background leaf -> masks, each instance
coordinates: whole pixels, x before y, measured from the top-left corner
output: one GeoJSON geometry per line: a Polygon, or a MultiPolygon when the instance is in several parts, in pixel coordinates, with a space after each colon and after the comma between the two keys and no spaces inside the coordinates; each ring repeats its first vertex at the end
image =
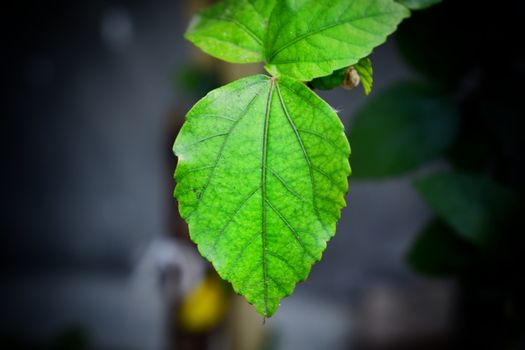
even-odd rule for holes
{"type": "Polygon", "coordinates": [[[247,63],[264,61],[263,45],[268,20],[277,0],[226,0],[204,10],[195,15],[185,35],[186,38],[210,55],[228,62],[237,63],[247,63]]]}
{"type": "Polygon", "coordinates": [[[407,263],[417,271],[432,276],[448,276],[460,274],[468,270],[476,258],[476,247],[468,243],[453,232],[453,230],[442,221],[436,220],[427,225],[418,236],[410,248],[406,256],[407,263]]]}
{"type": "Polygon", "coordinates": [[[437,4],[441,2],[443,0],[397,0],[397,3],[398,2],[413,10],[419,10],[427,8],[437,4]]]}
{"type": "Polygon", "coordinates": [[[191,109],[173,147],[179,161],[175,176],[177,183],[175,195],[179,201],[181,215],[189,224],[191,238],[196,242],[202,255],[210,260],[221,277],[231,282],[235,290],[245,296],[263,316],[271,316],[278,307],[280,299],[292,293],[296,283],[306,278],[313,263],[319,260],[328,240],[333,236],[348,187],[347,180],[350,170],[348,159],[350,150],[341,123],[333,109],[302,83],[284,77],[279,79],[258,75],[239,80],[211,92],[191,109]]]}
{"type": "Polygon", "coordinates": [[[355,64],[362,58],[368,56],[375,47],[383,43],[388,35],[394,31],[403,18],[408,17],[410,13],[404,6],[398,4],[392,0],[305,0],[291,1],[280,1],[272,13],[269,22],[265,48],[266,52],[267,70],[273,75],[286,75],[304,81],[310,81],[314,78],[329,75],[335,70],[355,64]]]}
{"type": "Polygon", "coordinates": [[[433,209],[440,218],[453,228],[465,239],[480,246],[484,246],[496,240],[495,234],[500,230],[507,230],[506,219],[515,209],[515,197],[511,191],[484,176],[452,173],[441,173],[418,179],[415,183],[415,187],[429,206],[433,209]]]}
{"type": "MultiPolygon", "coordinates": [[[[335,71],[331,74],[327,76],[316,78],[308,83],[309,86],[315,89],[326,90],[330,90],[340,86],[344,83],[345,78],[345,74],[350,67],[344,67],[346,68],[339,69],[335,71]]],[[[373,81],[373,73],[371,60],[367,57],[360,60],[357,64],[353,66],[357,72],[360,78],[360,82],[362,85],[366,96],[371,92],[373,81]]]]}
{"type": "Polygon", "coordinates": [[[372,178],[401,175],[416,168],[424,163],[437,157],[454,142],[458,127],[459,117],[455,105],[448,99],[435,90],[424,85],[413,83],[403,83],[392,87],[383,93],[370,100],[356,115],[350,134],[354,150],[352,158],[354,170],[354,178],[372,178]]]}
{"type": "Polygon", "coordinates": [[[349,67],[346,67],[336,70],[329,75],[313,79],[313,80],[308,83],[308,85],[315,89],[324,90],[331,90],[340,86],[343,82],[345,73],[348,68],[349,67]]]}

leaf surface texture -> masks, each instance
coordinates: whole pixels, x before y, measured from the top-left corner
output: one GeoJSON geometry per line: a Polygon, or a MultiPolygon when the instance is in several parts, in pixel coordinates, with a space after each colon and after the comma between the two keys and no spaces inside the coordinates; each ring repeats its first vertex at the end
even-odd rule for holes
{"type": "Polygon", "coordinates": [[[231,282],[235,290],[255,306],[259,313],[269,318],[278,308],[280,299],[292,293],[295,284],[308,276],[312,264],[320,259],[328,240],[335,234],[335,225],[345,204],[344,196],[348,189],[347,180],[350,170],[348,160],[350,149],[341,123],[334,110],[302,83],[285,77],[275,79],[261,74],[239,80],[211,92],[191,109],[175,143],[174,150],[179,159],[175,177],[177,184],[175,191],[181,215],[189,224],[191,237],[197,244],[202,255],[211,261],[221,277],[231,282]]]}
{"type": "Polygon", "coordinates": [[[330,1],[316,0],[286,0],[277,3],[269,21],[265,48],[267,65],[266,69],[273,75],[286,75],[302,81],[309,81],[317,77],[329,75],[335,70],[355,64],[362,58],[368,56],[375,47],[383,43],[388,35],[395,31],[402,19],[409,16],[410,12],[407,8],[391,0],[334,0],[330,1]]]}
{"type": "Polygon", "coordinates": [[[264,60],[264,43],[268,19],[275,5],[276,0],[227,0],[217,4],[198,13],[193,19],[185,35],[187,39],[207,53],[215,57],[231,63],[247,63],[260,62],[264,60]]]}

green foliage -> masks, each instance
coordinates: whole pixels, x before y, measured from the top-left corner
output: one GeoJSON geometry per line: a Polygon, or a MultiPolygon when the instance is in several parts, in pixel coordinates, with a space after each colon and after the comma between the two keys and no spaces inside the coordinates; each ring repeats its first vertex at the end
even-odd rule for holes
{"type": "Polygon", "coordinates": [[[418,179],[415,183],[415,187],[430,207],[435,211],[438,216],[458,233],[462,237],[472,243],[482,247],[495,242],[498,229],[505,226],[505,218],[513,209],[515,205],[515,198],[512,192],[484,176],[453,173],[441,173],[418,179]]]}
{"type": "Polygon", "coordinates": [[[419,10],[424,9],[437,4],[441,2],[443,0],[396,0],[400,3],[413,10],[419,10]]]}
{"type": "Polygon", "coordinates": [[[296,283],[306,278],[313,263],[319,260],[328,240],[335,232],[335,224],[340,216],[340,209],[345,206],[344,195],[347,191],[347,177],[350,172],[348,160],[350,149],[340,121],[333,110],[302,83],[283,77],[278,80],[261,75],[242,79],[211,92],[191,109],[174,146],[179,162],[176,173],[177,187],[175,193],[179,201],[181,214],[189,224],[192,239],[198,244],[201,254],[212,262],[221,277],[231,282],[235,290],[246,297],[264,316],[271,316],[277,308],[282,297],[291,294],[296,283]]]}
{"type": "Polygon", "coordinates": [[[236,63],[243,63],[265,61],[267,70],[274,76],[285,75],[304,81],[309,81],[317,77],[329,75],[335,70],[355,64],[362,58],[368,56],[375,47],[383,43],[388,35],[394,32],[401,20],[409,16],[409,10],[391,0],[338,0],[334,1],[318,0],[280,1],[274,6],[274,1],[259,0],[252,3],[248,0],[238,1],[231,0],[223,2],[203,11],[194,19],[185,36],[208,54],[226,61],[236,63]]]}
{"type": "Polygon", "coordinates": [[[373,69],[371,60],[367,57],[362,59],[354,66],[360,78],[360,81],[363,87],[364,91],[367,96],[371,93],[373,84],[373,69]]]}
{"type": "Polygon", "coordinates": [[[409,16],[409,11],[405,8],[390,0],[334,0],[330,1],[308,0],[282,1],[277,4],[269,22],[265,49],[267,62],[266,69],[273,75],[287,75],[303,81],[309,81],[316,77],[325,76],[338,69],[352,65],[370,54],[373,48],[383,43],[388,35],[394,32],[401,20],[409,16]]]}
{"type": "Polygon", "coordinates": [[[312,88],[322,90],[330,90],[338,87],[342,85],[345,77],[345,72],[351,67],[345,67],[340,69],[336,70],[331,74],[326,76],[316,78],[309,82],[309,84],[312,88]]]}
{"type": "Polygon", "coordinates": [[[226,0],[202,11],[194,17],[186,33],[185,37],[205,52],[215,57],[231,63],[241,63],[260,62],[264,60],[264,44],[268,19],[275,5],[276,0],[226,0]]]}
{"type": "Polygon", "coordinates": [[[266,70],[274,77],[260,75],[244,78],[212,91],[192,108],[173,148],[179,160],[175,176],[177,185],[174,193],[179,202],[180,213],[189,224],[191,239],[196,242],[202,255],[211,261],[221,277],[231,282],[235,290],[256,306],[258,312],[268,318],[277,310],[281,298],[291,294],[297,282],[306,279],[313,263],[319,260],[328,240],[333,236],[348,187],[350,147],[336,113],[303,83],[353,65],[361,77],[365,91],[369,92],[372,82],[372,64],[366,57],[394,31],[402,19],[410,15],[408,9],[392,0],[288,0],[276,1],[254,0],[227,0],[198,13],[185,36],[206,53],[229,62],[243,63],[264,61],[266,70]]]}
{"type": "Polygon", "coordinates": [[[375,178],[400,175],[412,170],[437,157],[454,142],[458,127],[458,112],[452,102],[437,91],[425,85],[410,83],[402,83],[391,88],[374,98],[358,112],[350,132],[354,151],[352,157],[354,172],[353,176],[359,178],[375,178]]]}
{"type": "Polygon", "coordinates": [[[365,95],[369,95],[371,91],[373,83],[373,71],[371,59],[367,57],[362,59],[356,64],[353,66],[343,68],[335,71],[330,75],[313,79],[309,84],[313,88],[323,90],[330,90],[340,86],[346,87],[345,84],[345,77],[348,73],[349,69],[355,69],[359,77],[365,93],[365,95]]]}
{"type": "Polygon", "coordinates": [[[418,236],[405,257],[407,261],[416,271],[432,276],[450,276],[459,273],[464,273],[470,268],[476,255],[474,247],[456,235],[454,231],[442,221],[436,220],[427,225],[418,236]]]}

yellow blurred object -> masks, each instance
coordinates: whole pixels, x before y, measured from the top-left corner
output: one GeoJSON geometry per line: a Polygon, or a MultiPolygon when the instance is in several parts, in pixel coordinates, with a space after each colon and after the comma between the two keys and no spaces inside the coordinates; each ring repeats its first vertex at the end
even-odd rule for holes
{"type": "Polygon", "coordinates": [[[218,324],[224,316],[228,306],[228,295],[222,281],[214,274],[210,274],[202,281],[196,287],[182,302],[179,314],[180,325],[184,330],[192,332],[201,332],[209,330],[218,324]]]}

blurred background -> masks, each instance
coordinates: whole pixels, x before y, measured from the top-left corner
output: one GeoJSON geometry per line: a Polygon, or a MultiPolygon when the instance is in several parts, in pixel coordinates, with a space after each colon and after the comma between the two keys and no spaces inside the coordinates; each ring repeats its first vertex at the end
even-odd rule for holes
{"type": "Polygon", "coordinates": [[[318,92],[340,112],[352,146],[350,190],[337,234],[306,282],[299,284],[292,296],[284,299],[278,312],[263,325],[261,317],[216,276],[191,242],[172,195],[175,159],[170,149],[187,110],[210,89],[261,70],[260,65],[231,66],[204,55],[182,38],[192,14],[207,4],[205,0],[95,1],[26,1],[3,4],[2,75],[5,81],[2,108],[2,196],[0,252],[0,349],[335,349],[525,349],[524,262],[525,249],[521,199],[524,188],[524,112],[522,92],[525,79],[525,58],[519,36],[525,15],[525,5],[520,1],[508,1],[485,7],[477,2],[450,0],[416,13],[402,24],[398,32],[372,54],[375,82],[373,93],[366,98],[359,87],[353,91],[339,89],[318,92]]]}

